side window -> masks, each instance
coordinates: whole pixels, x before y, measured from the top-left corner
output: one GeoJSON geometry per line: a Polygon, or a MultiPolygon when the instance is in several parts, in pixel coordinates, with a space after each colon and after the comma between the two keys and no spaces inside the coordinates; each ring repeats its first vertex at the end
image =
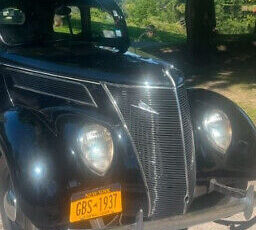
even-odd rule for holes
{"type": "MultiPolygon", "coordinates": [[[[122,37],[122,35],[121,30],[117,29],[116,24],[112,15],[111,14],[100,9],[95,8],[91,8],[90,10],[91,18],[91,25],[92,37],[94,38],[98,38],[102,37],[107,38],[113,38],[122,37]]],[[[114,15],[117,12],[113,12],[114,15]]]]}
{"type": "Polygon", "coordinates": [[[53,28],[55,33],[70,35],[77,35],[81,33],[82,33],[81,14],[80,10],[78,7],[74,6],[68,6],[66,7],[61,7],[57,9],[56,8],[54,19],[53,28]]]}
{"type": "Polygon", "coordinates": [[[7,8],[0,10],[0,25],[23,25],[25,22],[25,15],[20,9],[16,8],[7,8]]]}

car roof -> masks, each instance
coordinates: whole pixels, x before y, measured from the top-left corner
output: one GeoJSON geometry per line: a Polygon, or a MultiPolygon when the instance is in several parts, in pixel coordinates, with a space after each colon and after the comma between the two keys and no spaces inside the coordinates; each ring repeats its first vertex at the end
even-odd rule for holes
{"type": "Polygon", "coordinates": [[[61,6],[85,6],[92,7],[101,8],[107,11],[112,12],[116,11],[122,18],[124,18],[121,10],[117,4],[114,0],[0,0],[0,10],[7,8],[11,8],[15,7],[21,10],[25,13],[26,18],[26,22],[22,25],[8,25],[0,24],[0,44],[3,43],[7,45],[12,44],[20,44],[24,43],[23,41],[29,42],[34,40],[45,34],[49,34],[49,32],[52,28],[52,23],[54,14],[56,9],[61,6]],[[4,42],[8,40],[8,44],[4,42]]]}
{"type": "Polygon", "coordinates": [[[113,0],[1,0],[0,3],[0,9],[4,9],[5,7],[9,7],[13,5],[25,6],[29,6],[32,7],[38,5],[46,6],[62,5],[75,4],[88,5],[101,6],[105,8],[110,8],[117,7],[117,3],[113,0]]]}

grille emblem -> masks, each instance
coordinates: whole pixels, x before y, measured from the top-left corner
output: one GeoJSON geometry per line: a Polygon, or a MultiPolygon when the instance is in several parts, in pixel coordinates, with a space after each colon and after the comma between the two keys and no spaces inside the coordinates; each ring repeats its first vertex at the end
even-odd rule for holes
{"type": "Polygon", "coordinates": [[[137,108],[150,113],[158,115],[160,114],[148,105],[142,101],[140,101],[138,105],[131,105],[132,107],[137,108]]]}

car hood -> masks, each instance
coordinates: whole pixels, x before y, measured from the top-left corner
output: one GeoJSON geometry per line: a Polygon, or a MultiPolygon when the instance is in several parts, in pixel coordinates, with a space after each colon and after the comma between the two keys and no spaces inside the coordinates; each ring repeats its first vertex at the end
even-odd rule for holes
{"type": "MultiPolygon", "coordinates": [[[[122,54],[102,48],[78,46],[67,47],[55,46],[50,46],[52,47],[21,48],[9,50],[8,52],[3,52],[0,56],[4,64],[10,64],[20,68],[24,68],[62,76],[67,76],[75,80],[85,80],[99,82],[108,82],[117,84],[140,85],[149,84],[153,86],[168,86],[173,85],[166,74],[166,70],[172,69],[171,65],[160,60],[156,60],[149,58],[145,58],[129,52],[122,54]]],[[[180,81],[180,76],[174,75],[175,81],[180,81]]]]}

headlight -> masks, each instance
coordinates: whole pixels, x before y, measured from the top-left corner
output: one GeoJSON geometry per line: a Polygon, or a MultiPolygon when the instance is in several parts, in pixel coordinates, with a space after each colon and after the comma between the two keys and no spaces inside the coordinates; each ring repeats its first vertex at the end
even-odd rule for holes
{"type": "Polygon", "coordinates": [[[100,125],[94,124],[96,125],[91,125],[84,128],[80,134],[78,140],[81,150],[81,154],[83,162],[95,173],[102,176],[107,172],[111,165],[113,159],[114,151],[114,147],[112,138],[111,134],[108,129],[100,125]]]}
{"type": "Polygon", "coordinates": [[[205,115],[204,118],[203,122],[204,130],[206,131],[207,137],[208,139],[215,149],[222,153],[226,153],[226,152],[230,145],[232,140],[232,129],[230,121],[226,114],[224,112],[216,110],[213,110],[205,115]]]}

